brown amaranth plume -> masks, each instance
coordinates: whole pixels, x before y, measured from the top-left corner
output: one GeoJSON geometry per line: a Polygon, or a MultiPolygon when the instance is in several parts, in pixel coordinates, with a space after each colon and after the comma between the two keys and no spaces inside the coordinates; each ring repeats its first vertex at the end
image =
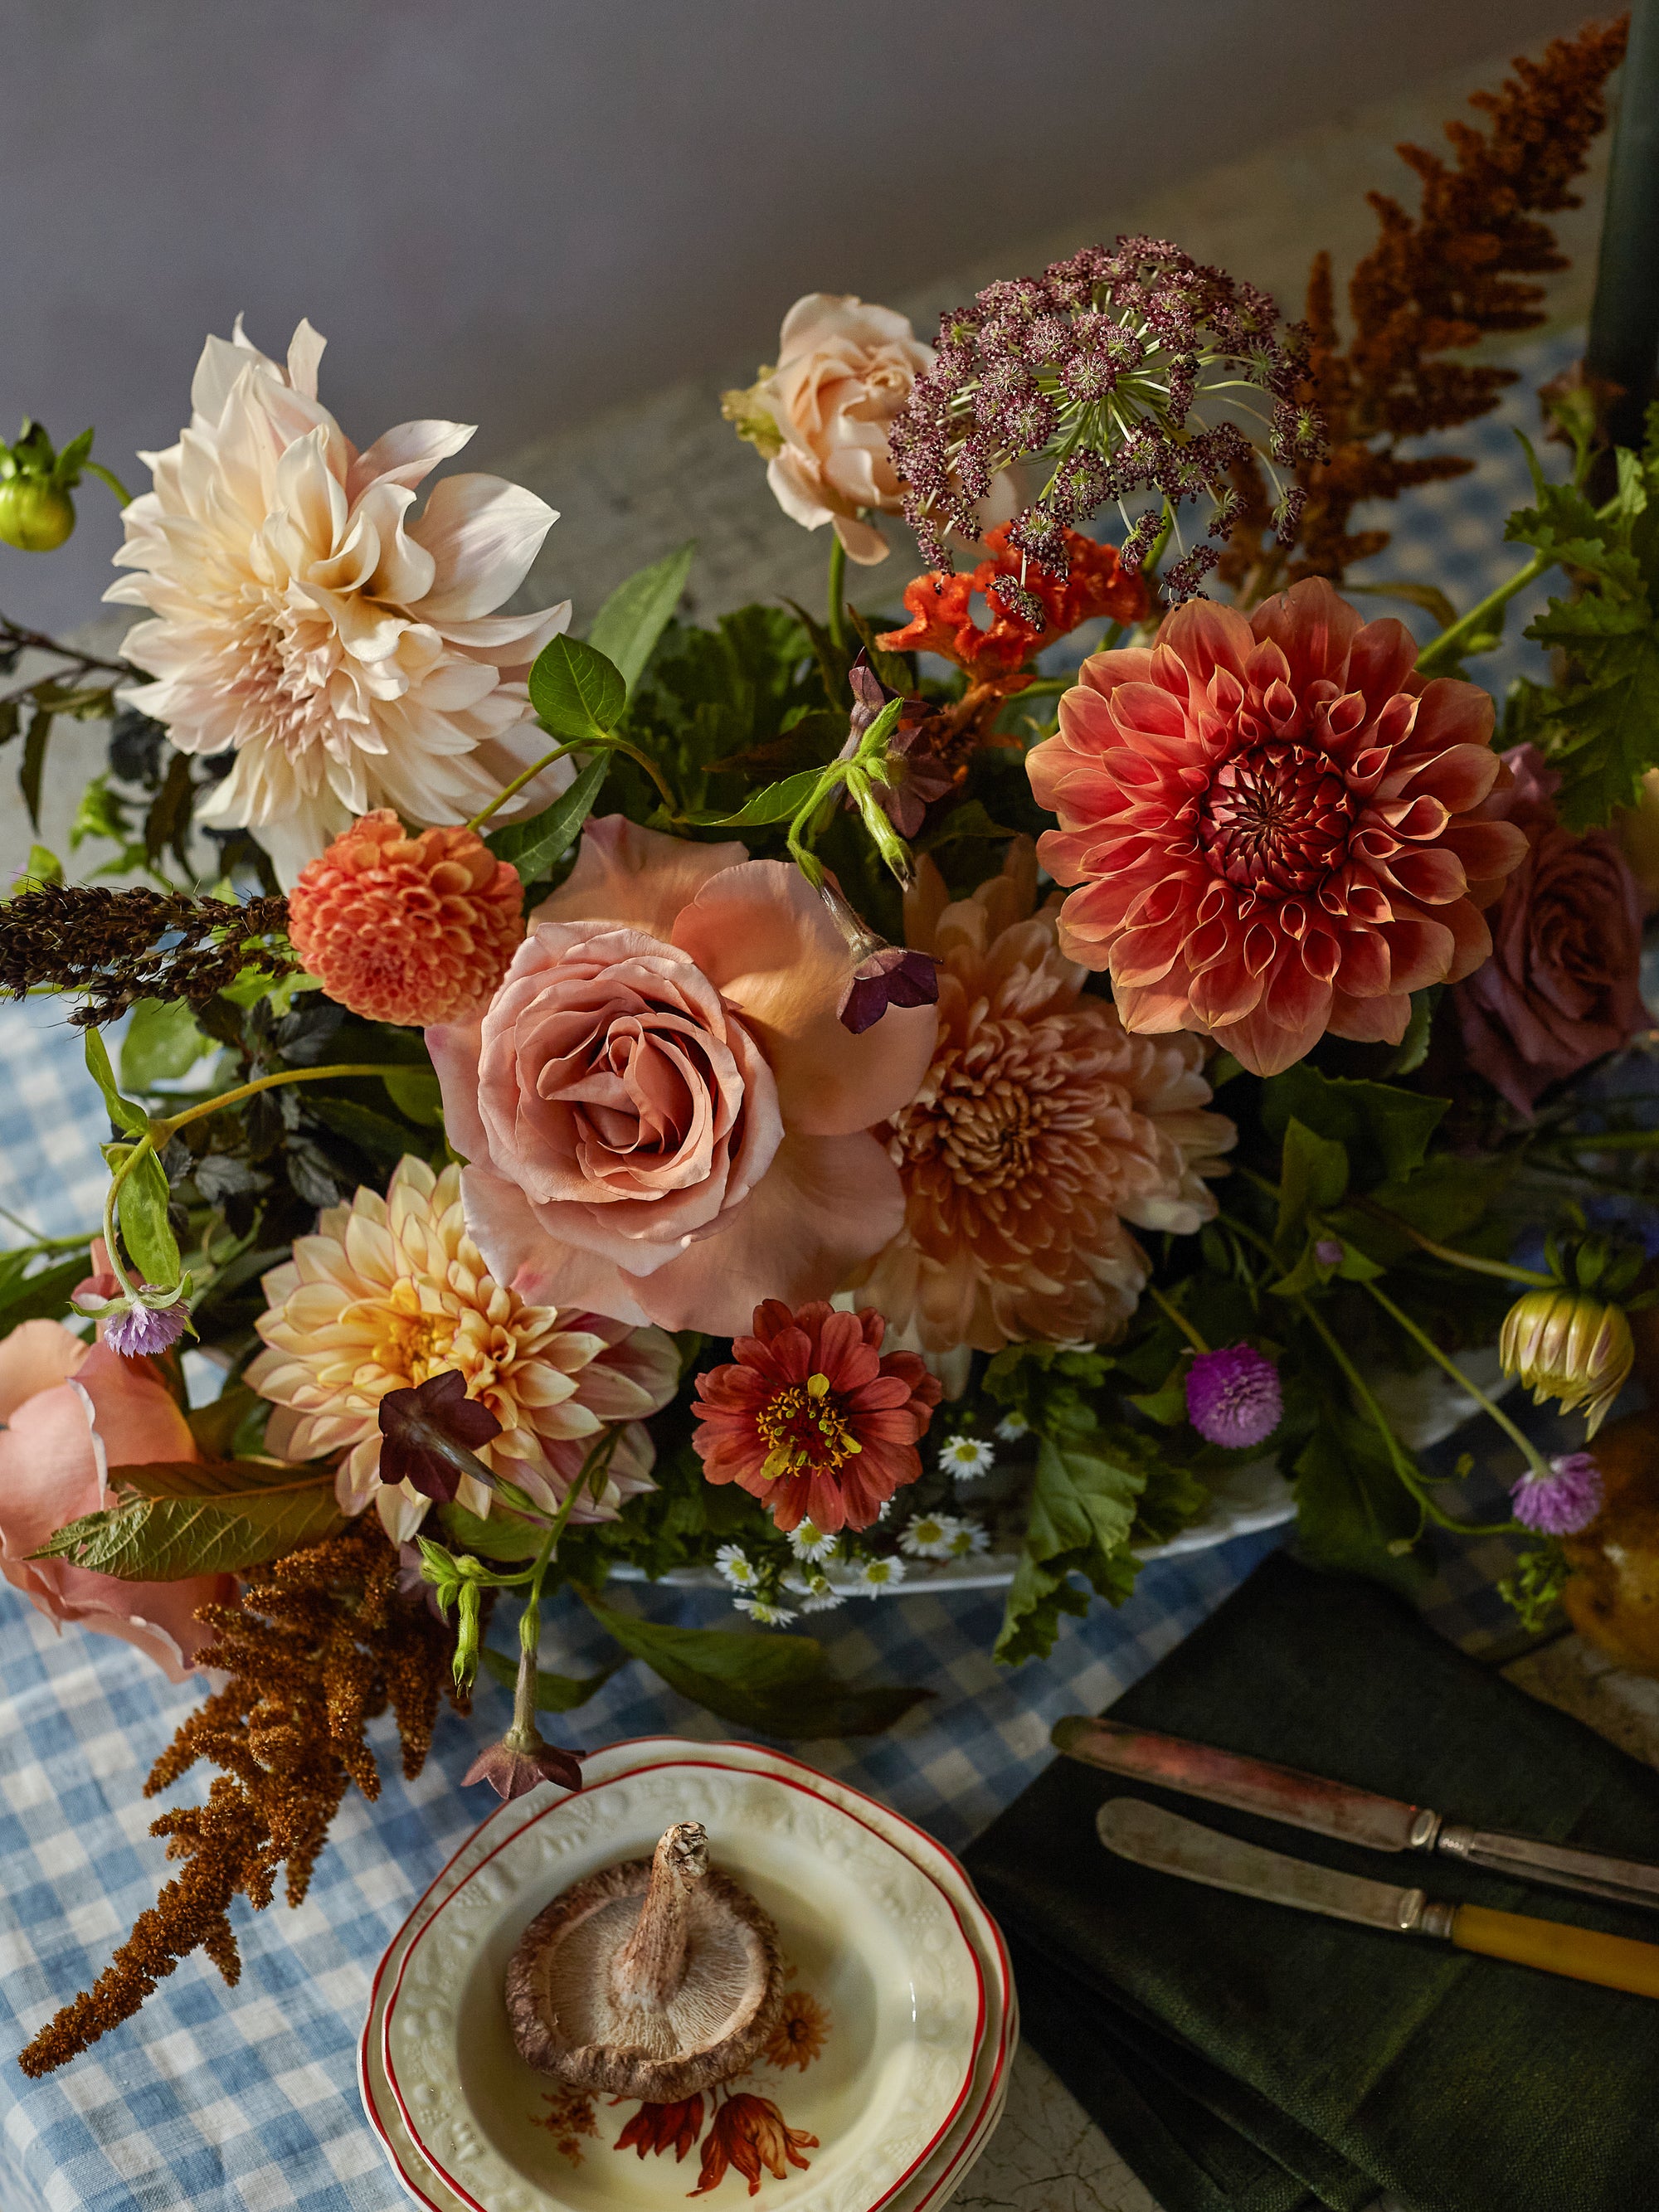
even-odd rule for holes
{"type": "Polygon", "coordinates": [[[1351,528],[1355,505],[1470,471],[1474,461],[1451,454],[1407,457],[1401,441],[1489,413],[1516,371],[1451,357],[1490,333],[1527,331],[1544,321],[1545,288],[1534,280],[1568,266],[1548,224],[1536,218],[1580,204],[1572,187],[1606,119],[1604,83],[1625,53],[1627,18],[1551,41],[1540,60],[1519,57],[1501,90],[1471,95],[1488,127],[1455,119],[1446,126],[1452,159],[1407,144],[1397,150],[1423,183],[1419,212],[1414,217],[1390,194],[1367,195],[1380,220],[1379,241],[1355,268],[1347,289],[1352,337],[1345,348],[1338,325],[1330,255],[1316,257],[1304,313],[1311,335],[1308,396],[1324,416],[1329,441],[1326,459],[1297,465],[1296,477],[1309,495],[1295,546],[1285,552],[1272,544],[1269,495],[1254,460],[1235,477],[1243,507],[1218,574],[1246,604],[1304,576],[1322,574],[1340,582],[1347,567],[1382,550],[1389,532],[1351,528]]]}
{"type": "Polygon", "coordinates": [[[271,1902],[278,1870],[285,1868],[288,1902],[298,1905],[349,1783],[374,1800],[380,1784],[365,1723],[391,1709],[396,1719],[405,1777],[419,1773],[430,1743],[441,1690],[450,1689],[453,1636],[421,1601],[398,1595],[398,1554],[371,1516],[339,1535],[250,1571],[235,1604],[203,1607],[198,1618],[217,1632],[200,1663],[228,1671],[232,1680],[190,1713],[151,1771],[144,1792],[155,1796],[203,1759],[219,1767],[206,1806],[167,1812],[150,1832],[168,1838],[167,1856],[187,1863],[139,1919],[93,1988],[61,2009],[19,2057],[24,2072],[38,2076],[62,2064],[135,2012],[180,1960],[201,1948],[233,1985],[241,1966],[228,1908],[239,1893],[257,1909],[271,1902]]]}
{"type": "Polygon", "coordinates": [[[88,1003],[69,1017],[73,1024],[87,1025],[115,1019],[139,999],[185,1001],[198,1010],[248,966],[275,979],[299,972],[301,964],[286,946],[287,902],[281,896],[258,897],[242,905],[206,896],[101,886],[55,884],[35,886],[0,904],[0,992],[21,998],[33,988],[50,986],[85,994],[88,1003]]]}

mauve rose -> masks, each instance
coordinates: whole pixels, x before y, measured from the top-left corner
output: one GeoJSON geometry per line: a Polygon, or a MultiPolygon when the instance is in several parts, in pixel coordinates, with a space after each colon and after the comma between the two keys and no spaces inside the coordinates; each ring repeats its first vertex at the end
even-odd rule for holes
{"type": "Polygon", "coordinates": [[[198,1607],[234,1598],[235,1578],[225,1573],[154,1583],[131,1581],[74,1566],[61,1559],[34,1560],[27,1557],[66,1522],[112,1504],[106,1478],[110,1468],[163,1461],[193,1462],[200,1455],[183,1415],[147,1360],[121,1357],[101,1342],[89,1346],[54,1320],[22,1322],[0,1343],[0,1573],[54,1622],[71,1621],[128,1642],[147,1653],[175,1681],[182,1680],[212,1634],[192,1618],[198,1607]]]}
{"type": "Polygon", "coordinates": [[[1489,802],[1488,812],[1500,814],[1527,834],[1531,849],[1507,880],[1500,902],[1487,912],[1493,943],[1492,957],[1452,992],[1465,1053],[1470,1064],[1528,1119],[1542,1091],[1621,1045],[1648,1020],[1638,990],[1642,902],[1638,886],[1612,831],[1598,829],[1578,835],[1559,825],[1552,802],[1561,780],[1534,746],[1525,744],[1504,755],[1515,784],[1489,802]]]}
{"type": "Polygon", "coordinates": [[[571,877],[538,911],[499,990],[479,1021],[428,1030],[451,1140],[470,1162],[461,1180],[468,1228],[494,1275],[532,1302],[584,1308],[621,1321],[731,1336],[747,1331],[755,1304],[770,1296],[797,1304],[830,1296],[899,1228],[903,1202],[896,1170],[868,1130],[914,1097],[931,1059],[937,1020],[932,1006],[899,1007],[856,1037],[836,1018],[851,965],[841,934],[797,869],[749,860],[742,844],[698,845],[642,830],[615,815],[588,825],[571,877]]]}

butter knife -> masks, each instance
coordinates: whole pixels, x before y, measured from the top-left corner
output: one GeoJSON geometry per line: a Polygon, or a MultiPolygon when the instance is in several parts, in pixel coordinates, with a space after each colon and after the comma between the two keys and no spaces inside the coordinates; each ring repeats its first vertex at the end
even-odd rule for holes
{"type": "Polygon", "coordinates": [[[1432,1810],[1273,1764],[1105,1719],[1070,1717],[1055,1723],[1051,1741],[1066,1755],[1114,1773],[1377,1850],[1435,1852],[1510,1876],[1626,1903],[1659,1908],[1659,1866],[1511,1834],[1450,1823],[1432,1810]]]}
{"type": "Polygon", "coordinates": [[[1458,1948],[1642,1996],[1659,1999],[1659,1946],[1551,1921],[1430,1899],[1419,1887],[1401,1888],[1340,1873],[1223,1835],[1143,1801],[1127,1796],[1110,1800],[1097,1814],[1097,1832],[1107,1850],[1145,1867],[1225,1891],[1385,1930],[1439,1938],[1458,1948]]]}

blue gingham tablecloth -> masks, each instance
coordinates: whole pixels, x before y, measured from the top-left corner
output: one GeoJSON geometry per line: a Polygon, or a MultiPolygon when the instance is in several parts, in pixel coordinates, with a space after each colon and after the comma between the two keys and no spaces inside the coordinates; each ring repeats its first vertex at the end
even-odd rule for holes
{"type": "MultiPolygon", "coordinates": [[[[135,2017],[57,2074],[31,2083],[9,2061],[58,2006],[90,1984],[167,1873],[143,1779],[199,1691],[170,1685],[132,1649],[72,1627],[60,1635],[16,1593],[0,1585],[0,2212],[149,2212],[189,2205],[202,2212],[387,2212],[404,2199],[360,2111],[354,2059],[374,1965],[426,1884],[495,1801],[459,1783],[483,1734],[507,1724],[507,1694],[483,1680],[471,1723],[445,1712],[424,1774],[410,1784],[397,1773],[391,1723],[380,1724],[386,1768],[378,1802],[349,1796],[301,1908],[233,1909],[244,1968],[234,1990],[199,1954],[184,1961],[135,2017]]],[[[1279,1540],[1269,1534],[1147,1567],[1129,1604],[1064,1623],[1051,1659],[1006,1672],[988,1658],[1001,1607],[994,1592],[860,1600],[813,1623],[844,1674],[923,1685],[936,1696],[892,1734],[867,1742],[806,1746],[816,1764],[878,1796],[960,1848],[1032,1778],[1049,1756],[1048,1728],[1062,1712],[1100,1710],[1192,1630],[1279,1540]]],[[[98,1220],[104,1185],[97,1102],[60,1007],[0,1007],[0,1204],[44,1234],[70,1234],[98,1220]]],[[[1483,459],[1478,476],[1417,495],[1389,515],[1396,543],[1370,567],[1376,577],[1432,578],[1466,608],[1508,574],[1516,556],[1499,543],[1503,515],[1527,493],[1525,471],[1508,422],[1530,423],[1524,396],[1453,442],[1483,459]]],[[[714,1738],[722,1727],[630,1662],[560,1733],[585,1747],[663,1730],[714,1738]]],[[[543,1663],[580,1674],[611,1649],[580,1607],[562,1598],[549,1607],[543,1663]]],[[[1494,1617],[1484,1586],[1492,1566],[1479,1547],[1454,1563],[1444,1594],[1453,1626],[1494,1617]]],[[[704,1626],[732,1619],[722,1596],[657,1590],[630,1597],[659,1618],[704,1626]]],[[[1578,349],[1559,339],[1515,356],[1529,380],[1565,364],[1578,349]]],[[[1497,689],[1536,654],[1512,642],[1483,670],[1497,689]]],[[[164,1802],[201,1802],[209,1778],[198,1771],[164,1802]]]]}

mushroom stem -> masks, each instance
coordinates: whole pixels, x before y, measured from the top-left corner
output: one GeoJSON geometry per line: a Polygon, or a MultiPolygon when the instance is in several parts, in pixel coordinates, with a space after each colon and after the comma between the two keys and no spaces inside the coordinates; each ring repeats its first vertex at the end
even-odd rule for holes
{"type": "Polygon", "coordinates": [[[661,2011],[679,1991],[686,1972],[689,1896],[692,1884],[702,1879],[708,1869],[707,1832],[702,1823],[677,1822],[665,1832],[655,1849],[647,1891],[634,1931],[616,1958],[611,1972],[614,2001],[630,2010],[661,2011]]]}

